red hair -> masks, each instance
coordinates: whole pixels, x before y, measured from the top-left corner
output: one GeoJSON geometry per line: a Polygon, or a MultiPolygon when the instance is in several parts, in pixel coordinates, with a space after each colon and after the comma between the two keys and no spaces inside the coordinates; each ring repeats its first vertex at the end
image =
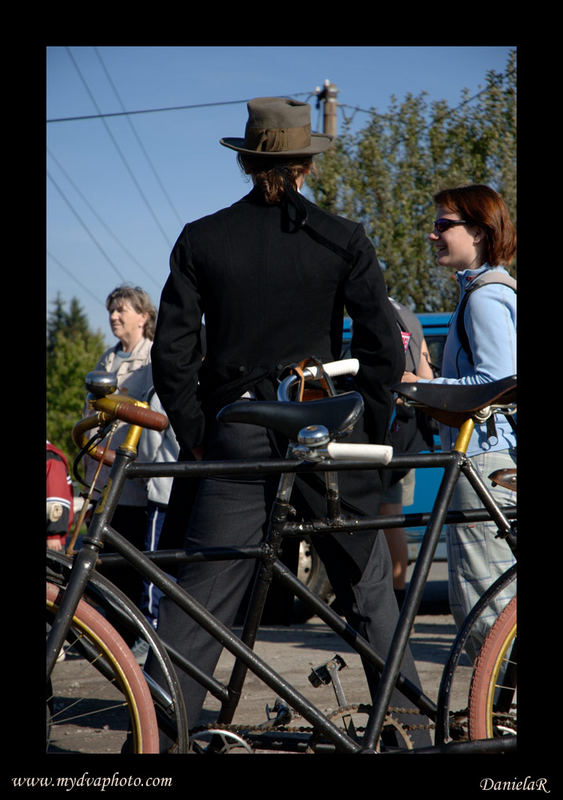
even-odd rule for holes
{"type": "Polygon", "coordinates": [[[486,259],[490,266],[501,265],[508,265],[516,253],[516,232],[505,203],[498,193],[486,185],[471,185],[450,189],[446,189],[439,192],[434,196],[435,203],[460,214],[461,218],[483,229],[486,237],[486,259]]]}

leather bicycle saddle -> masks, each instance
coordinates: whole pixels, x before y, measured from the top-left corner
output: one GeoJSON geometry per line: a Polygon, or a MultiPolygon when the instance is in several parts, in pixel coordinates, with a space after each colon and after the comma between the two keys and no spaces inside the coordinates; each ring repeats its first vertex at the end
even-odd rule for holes
{"type": "Polygon", "coordinates": [[[260,401],[237,401],[226,406],[217,413],[217,419],[222,422],[239,422],[266,427],[284,436],[291,441],[296,441],[300,430],[310,425],[324,425],[333,439],[352,427],[361,415],[364,407],[363,399],[359,393],[352,391],[335,396],[306,402],[260,401]]]}
{"type": "Polygon", "coordinates": [[[516,402],[517,376],[513,375],[488,383],[468,386],[462,385],[417,382],[413,383],[402,383],[392,388],[397,394],[421,406],[431,416],[452,427],[458,427],[474,413],[494,403],[500,403],[508,405],[516,402]]]}

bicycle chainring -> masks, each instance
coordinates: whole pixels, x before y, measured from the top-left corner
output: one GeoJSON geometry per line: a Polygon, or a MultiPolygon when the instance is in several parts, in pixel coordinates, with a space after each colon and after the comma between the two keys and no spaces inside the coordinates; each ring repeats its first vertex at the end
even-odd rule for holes
{"type": "Polygon", "coordinates": [[[190,741],[189,752],[193,754],[227,754],[235,752],[239,753],[243,751],[247,753],[253,753],[252,748],[240,734],[226,728],[207,728],[190,735],[190,741]]]}
{"type": "MultiPolygon", "coordinates": [[[[298,734],[311,733],[311,740],[306,752],[313,752],[315,743],[319,741],[312,728],[304,725],[290,726],[286,724],[276,724],[275,719],[252,727],[233,724],[217,728],[212,725],[206,726],[200,726],[190,734],[190,747],[189,752],[199,754],[226,754],[243,750],[248,753],[255,753],[254,749],[245,738],[271,731],[290,734],[294,733],[298,734]]],[[[396,748],[412,750],[414,746],[408,730],[426,726],[403,725],[393,716],[393,712],[405,711],[405,709],[391,709],[384,719],[383,730],[394,733],[397,741],[396,748]]],[[[356,714],[369,714],[371,706],[362,704],[340,707],[328,713],[326,718],[333,719],[339,716],[348,716],[356,714]]],[[[361,733],[365,728],[357,727],[355,733],[361,733]]],[[[376,752],[381,752],[377,743],[376,752]]],[[[407,709],[412,713],[416,709],[407,709]]]]}

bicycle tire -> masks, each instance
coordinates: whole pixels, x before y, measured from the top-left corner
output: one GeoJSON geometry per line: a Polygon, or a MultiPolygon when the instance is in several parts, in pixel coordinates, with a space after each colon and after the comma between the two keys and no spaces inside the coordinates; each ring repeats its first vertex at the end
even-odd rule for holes
{"type": "MultiPolygon", "coordinates": [[[[501,593],[505,591],[516,578],[518,565],[514,564],[494,582],[482,596],[468,615],[457,633],[456,638],[450,649],[448,659],[444,667],[440,683],[437,702],[438,710],[436,721],[435,740],[437,744],[443,744],[452,738],[450,727],[451,720],[450,701],[454,683],[457,678],[461,659],[465,651],[465,643],[471,634],[481,615],[501,593]]],[[[467,717],[467,703],[464,712],[458,712],[465,720],[467,717]]]]}
{"type": "MultiPolygon", "coordinates": [[[[189,753],[189,735],[183,696],[177,673],[170,657],[153,627],[139,609],[108,579],[94,571],[90,576],[83,598],[98,610],[122,636],[144,639],[149,645],[153,655],[161,670],[161,678],[158,684],[153,683],[145,673],[144,678],[149,684],[160,728],[176,745],[176,753],[189,753]]],[[[73,568],[73,560],[66,555],[47,549],[46,553],[47,567],[47,579],[61,587],[66,587],[73,568]]]]}
{"type": "MultiPolygon", "coordinates": [[[[132,734],[131,747],[133,753],[159,753],[159,736],[157,719],[149,688],[131,651],[121,636],[98,611],[81,599],[76,609],[67,639],[70,643],[75,637],[79,637],[81,652],[84,648],[93,649],[100,662],[96,672],[103,675],[109,683],[114,683],[124,698],[121,705],[124,710],[127,706],[128,724],[126,735],[132,734]]],[[[48,617],[56,612],[62,593],[60,586],[46,581],[46,600],[48,617]]],[[[50,713],[51,726],[56,725],[62,711],[58,710],[56,714],[50,713]]],[[[77,712],[76,703],[73,699],[73,715],[77,712]]],[[[100,752],[108,752],[105,747],[100,746],[100,752]]],[[[57,682],[51,675],[51,683],[57,682]]]]}
{"type": "MultiPolygon", "coordinates": [[[[473,740],[494,738],[503,734],[505,727],[497,724],[495,714],[495,698],[501,688],[498,682],[499,674],[502,667],[511,667],[515,673],[516,662],[514,653],[517,633],[517,600],[514,596],[494,623],[486,637],[476,661],[469,693],[469,738],[473,740]]],[[[516,674],[508,687],[512,695],[516,693],[516,674]]],[[[509,733],[515,734],[515,719],[511,719],[509,733]]]]}

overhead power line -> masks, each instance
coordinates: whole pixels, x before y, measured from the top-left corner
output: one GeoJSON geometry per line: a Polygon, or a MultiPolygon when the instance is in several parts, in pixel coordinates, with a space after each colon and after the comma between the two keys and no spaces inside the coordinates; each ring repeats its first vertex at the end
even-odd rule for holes
{"type": "MultiPolygon", "coordinates": [[[[131,119],[127,115],[127,121],[134,136],[151,170],[179,223],[182,224],[182,220],[171,199],[151,160],[147,151],[131,119]]],[[[125,107],[115,85],[101,56],[97,47],[93,47],[106,76],[123,111],[125,111],[125,107]]]]}
{"type": "Polygon", "coordinates": [[[84,221],[77,212],[52,176],[47,172],[48,177],[55,187],[69,208],[76,217],[99,250],[119,276],[122,281],[125,281],[125,277],[114,263],[94,236],[84,221]]]}
{"type": "MultiPolygon", "coordinates": [[[[122,161],[141,196],[148,210],[167,243],[171,247],[172,243],[156,215],[126,159],[104,118],[101,115],[101,120],[117,151],[122,161]]],[[[69,47],[67,51],[78,74],[81,79],[86,90],[96,109],[100,112],[100,110],[71,52],[69,47]]]]}
{"type": "Polygon", "coordinates": [[[247,102],[246,100],[239,100],[235,101],[231,101],[208,103],[146,109],[116,112],[110,112],[87,115],[46,119],[47,123],[65,122],[114,117],[126,116],[142,114],[159,113],[171,111],[185,110],[208,107],[239,104],[247,102]]]}
{"type": "MultiPolygon", "coordinates": [[[[486,86],[478,92],[470,97],[464,100],[452,109],[447,109],[436,121],[441,121],[454,112],[477,99],[491,88],[491,85],[500,82],[505,78],[516,74],[514,69],[505,73],[501,73],[486,86]]],[[[394,115],[381,113],[377,112],[373,109],[368,109],[344,103],[337,103],[338,107],[344,109],[351,109],[354,113],[359,112],[369,114],[384,119],[392,119],[394,115]]]]}
{"type": "MultiPolygon", "coordinates": [[[[116,112],[107,112],[88,115],[81,115],[46,119],[47,123],[67,122],[114,117],[156,113],[214,107],[247,103],[249,98],[238,100],[222,101],[174,106],[132,110],[116,112]]],[[[338,108],[348,108],[355,112],[374,114],[383,118],[390,118],[389,114],[380,114],[372,109],[338,102],[338,108]]],[[[463,105],[476,99],[489,88],[488,86],[448,112],[456,110],[463,105]]],[[[307,92],[297,92],[278,95],[282,97],[288,97],[311,96],[315,93],[307,92]]],[[[511,71],[502,75],[501,77],[510,76],[515,71],[511,71]]]]}
{"type": "MultiPolygon", "coordinates": [[[[47,119],[47,123],[67,122],[103,118],[155,113],[212,107],[243,104],[247,103],[250,98],[246,98],[239,100],[214,102],[167,107],[156,108],[104,113],[100,112],[92,115],[85,115],[47,119]]],[[[296,97],[311,94],[310,92],[299,92],[290,94],[278,95],[281,97],[296,97]]]]}
{"type": "MultiPolygon", "coordinates": [[[[67,180],[79,196],[106,231],[121,248],[150,279],[161,289],[160,285],[146,267],[142,265],[111,229],[96,211],[69,175],[62,165],[49,148],[46,149],[48,153],[67,180]]],[[[70,201],[64,195],[63,198],[70,207],[70,201]]],[[[62,193],[61,188],[55,185],[61,195],[62,193]]],[[[80,220],[82,225],[86,227],[84,222],[80,220]]],[[[93,238],[91,233],[88,231],[89,235],[93,238]]],[[[74,208],[71,208],[76,215],[74,208]]],[[[50,179],[54,182],[49,174],[50,179]]]]}
{"type": "Polygon", "coordinates": [[[66,274],[79,285],[81,289],[87,293],[98,303],[105,309],[105,302],[98,297],[92,292],[90,288],[83,284],[69,268],[68,268],[57,258],[48,250],[47,251],[48,255],[66,274]]]}

